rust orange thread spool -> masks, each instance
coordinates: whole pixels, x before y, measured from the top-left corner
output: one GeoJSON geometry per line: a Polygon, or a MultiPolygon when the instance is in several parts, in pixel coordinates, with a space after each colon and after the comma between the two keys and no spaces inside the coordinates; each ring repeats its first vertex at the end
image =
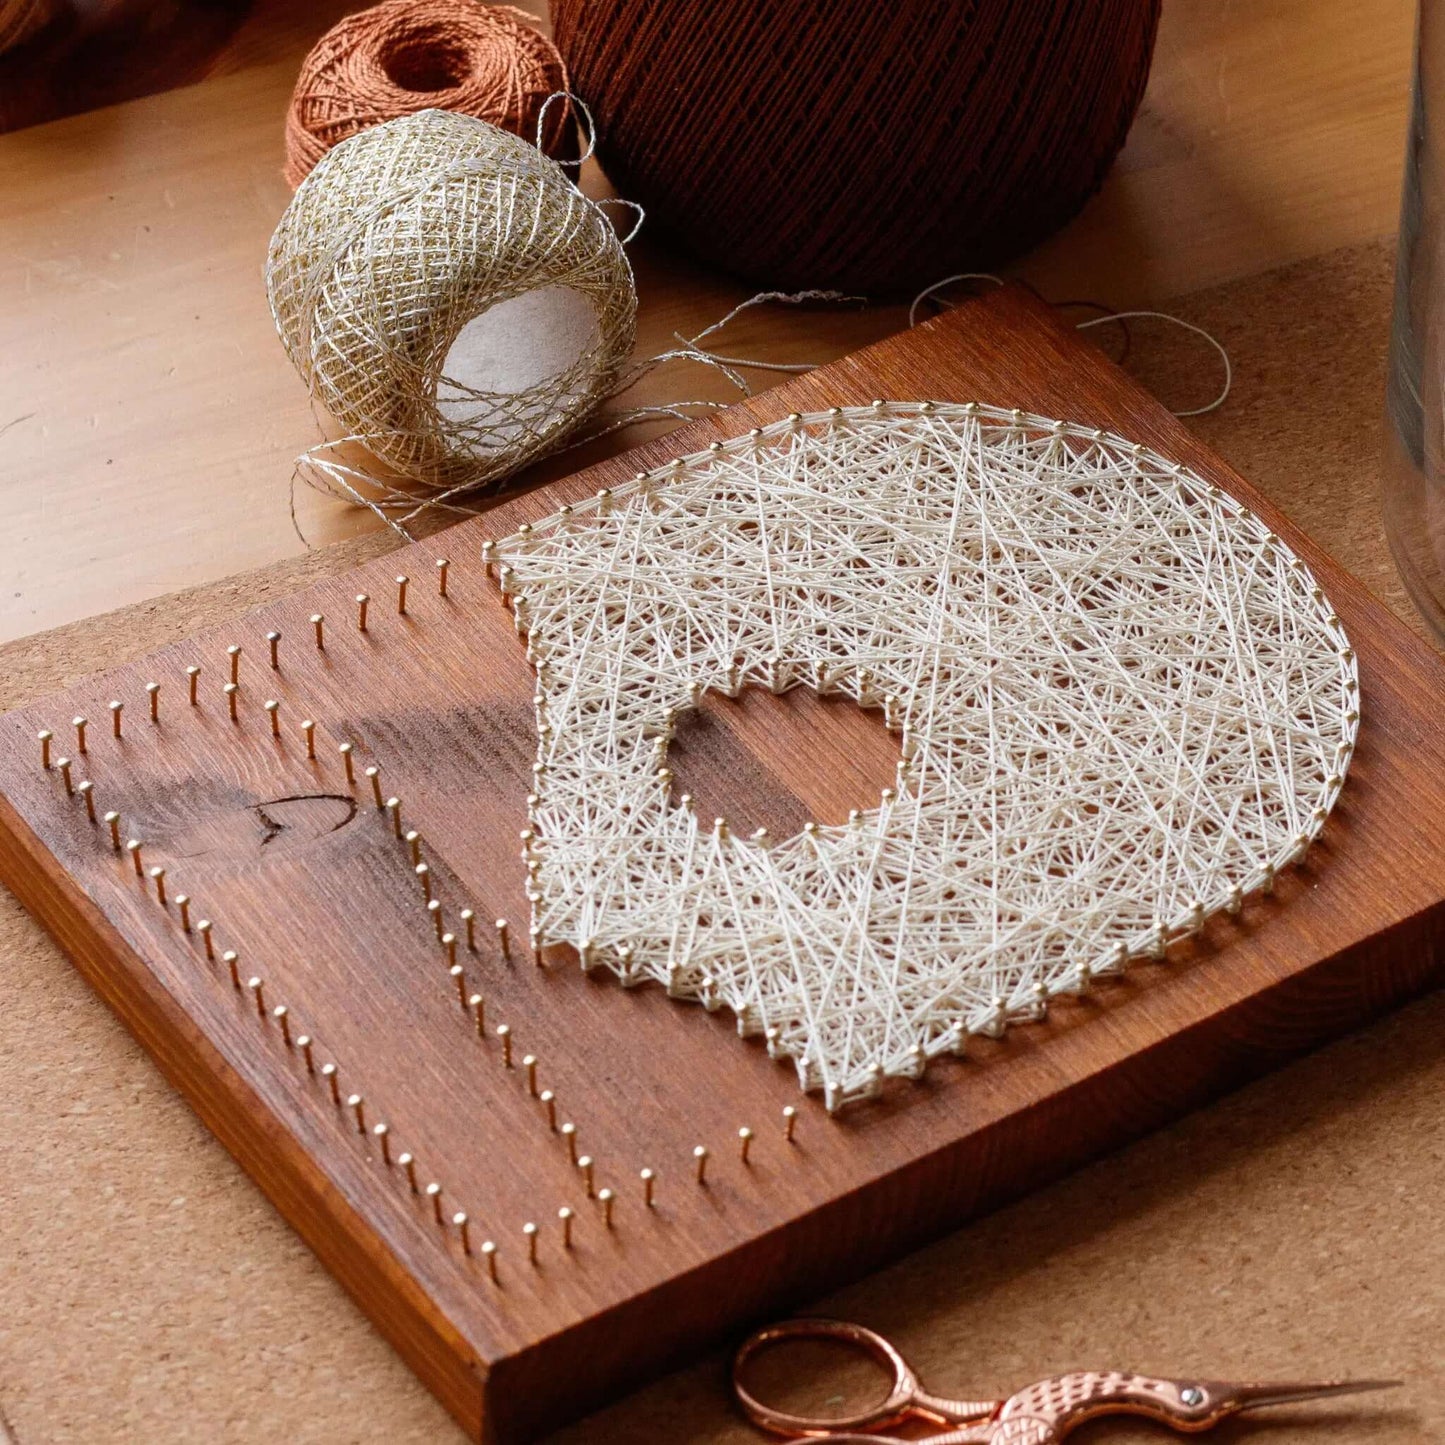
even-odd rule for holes
{"type": "MultiPolygon", "coordinates": [[[[484,6],[469,0],[389,0],[345,18],[323,36],[302,64],[286,121],[286,180],[294,190],[330,147],[370,126],[432,107],[476,116],[526,139],[535,140],[539,115],[549,95],[568,90],[568,74],[559,54],[526,13],[508,6],[484,6]]],[[[547,110],[543,149],[557,160],[576,158],[576,133],[570,106],[560,102],[547,110]]]]}

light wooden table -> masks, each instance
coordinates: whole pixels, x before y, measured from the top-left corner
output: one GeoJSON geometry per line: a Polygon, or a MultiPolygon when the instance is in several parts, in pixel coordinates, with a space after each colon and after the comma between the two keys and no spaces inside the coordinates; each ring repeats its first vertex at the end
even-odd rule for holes
{"type": "MultiPolygon", "coordinates": [[[[275,339],[260,277],[267,240],[289,196],[280,176],[282,118],[300,55],[339,7],[318,5],[301,19],[277,1],[262,5],[233,50],[238,69],[185,89],[0,137],[0,640],[277,560],[378,525],[373,517],[301,488],[293,527],[288,495],[293,457],[321,435],[304,392],[275,339]]],[[[1050,298],[1091,297],[1118,306],[1152,301],[1390,232],[1395,219],[1408,87],[1411,5],[1407,0],[1166,0],[1153,77],[1129,143],[1102,193],[1076,222],[1017,268],[1050,298]]],[[[772,360],[827,360],[899,326],[899,309],[769,310],[747,314],[726,335],[726,350],[772,360]]],[[[675,331],[695,334],[748,292],[642,242],[635,248],[641,308],[640,353],[664,350],[675,331]]],[[[639,389],[645,399],[728,397],[726,383],[701,367],[673,364],[639,389]]]]}

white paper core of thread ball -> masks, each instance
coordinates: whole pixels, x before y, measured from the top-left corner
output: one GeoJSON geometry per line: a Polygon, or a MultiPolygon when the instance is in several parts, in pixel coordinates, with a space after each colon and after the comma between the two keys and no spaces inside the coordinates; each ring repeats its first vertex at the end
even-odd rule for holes
{"type": "Polygon", "coordinates": [[[1244,506],[1197,475],[1115,435],[981,406],[892,403],[793,418],[680,461],[496,544],[539,681],[539,742],[533,806],[534,924],[630,984],[655,979],[677,997],[732,1009],[742,1034],[759,1033],[832,1108],[878,1091],[885,1076],[919,1076],[931,1058],[1045,1013],[1048,1002],[1192,932],[1301,857],[1339,796],[1358,729],[1358,674],[1345,633],[1307,567],[1244,506]],[[764,843],[718,830],[680,803],[662,769],[675,720],[704,691],[747,686],[809,686],[882,708],[901,741],[899,785],[854,821],[764,843]]]}
{"type": "Polygon", "coordinates": [[[437,409],[449,423],[479,437],[467,449],[476,456],[506,449],[527,432],[542,433],[570,424],[571,415],[587,401],[582,364],[600,343],[599,317],[595,305],[573,287],[550,285],[493,304],[464,326],[449,348],[437,387],[437,409]],[[570,375],[577,381],[570,389],[560,383],[570,375]]]}

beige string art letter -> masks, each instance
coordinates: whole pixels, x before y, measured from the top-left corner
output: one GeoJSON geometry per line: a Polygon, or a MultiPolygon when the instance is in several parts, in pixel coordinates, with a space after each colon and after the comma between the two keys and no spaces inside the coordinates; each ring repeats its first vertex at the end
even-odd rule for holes
{"type": "Polygon", "coordinates": [[[1050,998],[1163,948],[1271,880],[1315,838],[1342,786],[1359,724],[1357,666],[1342,627],[1305,565],[1239,502],[1176,464],[1109,434],[976,405],[880,403],[804,416],[722,443],[498,542],[494,550],[539,676],[539,753],[532,817],[535,927],[548,942],[566,942],[628,983],[657,980],[676,996],[734,1010],[742,1033],[760,1033],[832,1107],[877,1091],[885,1076],[919,1076],[930,1058],[1044,1011],[1050,998]],[[742,684],[839,692],[885,711],[902,736],[899,781],[854,825],[815,827],[769,846],[701,824],[660,775],[676,719],[705,691],[742,684]]]}

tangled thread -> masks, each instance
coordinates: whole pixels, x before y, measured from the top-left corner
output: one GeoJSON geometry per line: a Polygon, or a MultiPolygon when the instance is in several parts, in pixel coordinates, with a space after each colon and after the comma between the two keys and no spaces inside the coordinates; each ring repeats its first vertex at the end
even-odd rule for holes
{"type": "Polygon", "coordinates": [[[632,984],[655,979],[677,997],[729,1008],[834,1109],[1012,1022],[1040,1018],[1051,999],[1162,951],[1302,857],[1339,796],[1359,723],[1357,666],[1341,624],[1303,562],[1238,501],[1177,464],[1110,434],[983,406],[881,403],[793,418],[688,457],[487,547],[537,670],[539,739],[529,847],[535,931],[632,984]],[[882,711],[902,750],[896,785],[843,826],[809,826],[790,839],[740,838],[673,795],[666,754],[678,720],[708,689],[734,696],[746,685],[837,692],[882,711]]]}
{"type": "MultiPolygon", "coordinates": [[[[302,63],[286,122],[286,180],[294,190],[331,147],[366,128],[426,109],[445,109],[476,117],[528,139],[537,135],[542,108],[550,95],[568,90],[567,70],[553,44],[535,28],[534,18],[511,6],[485,6],[469,0],[389,0],[345,18],[324,35],[302,63]]],[[[569,105],[551,108],[541,135],[546,154],[564,160],[576,157],[576,134],[569,105]]]]}

